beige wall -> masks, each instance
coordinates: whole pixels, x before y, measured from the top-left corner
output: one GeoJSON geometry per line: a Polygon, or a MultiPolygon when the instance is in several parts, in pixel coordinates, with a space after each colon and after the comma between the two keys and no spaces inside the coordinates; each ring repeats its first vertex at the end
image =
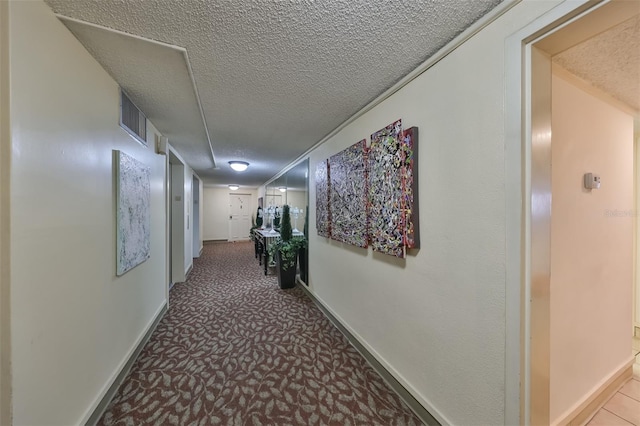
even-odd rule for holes
{"type": "Polygon", "coordinates": [[[0,2],[0,424],[7,425],[11,423],[10,377],[11,373],[10,366],[10,293],[9,281],[10,275],[9,271],[10,251],[10,224],[9,193],[10,189],[9,172],[11,146],[9,124],[10,126],[9,105],[9,30],[8,7],[7,2],[0,2]]]}
{"type": "Polygon", "coordinates": [[[251,189],[241,188],[237,191],[231,191],[227,188],[213,187],[204,187],[201,199],[203,206],[203,240],[227,240],[229,236],[229,206],[230,200],[229,196],[232,194],[247,194],[251,195],[251,211],[254,216],[257,208],[257,193],[256,189],[251,189]]]}
{"type": "MultiPolygon", "coordinates": [[[[394,94],[361,115],[310,153],[310,176],[313,177],[318,163],[401,117],[406,127],[419,126],[419,188],[422,249],[404,261],[360,249],[347,247],[317,236],[315,228],[315,183],[310,181],[310,283],[313,293],[400,382],[441,422],[452,424],[505,424],[505,400],[514,396],[505,394],[506,275],[505,214],[520,215],[521,204],[505,205],[505,39],[560,2],[521,2],[491,24],[394,94]]],[[[508,386],[518,388],[518,377],[513,376],[508,386]]]]}
{"type": "MultiPolygon", "coordinates": [[[[306,191],[288,190],[286,194],[286,203],[292,208],[297,207],[306,211],[307,207],[306,191]]],[[[305,213],[299,214],[298,218],[296,223],[294,223],[294,217],[292,212],[291,217],[292,230],[297,223],[297,228],[302,233],[304,228],[305,213]]]]}
{"type": "Polygon", "coordinates": [[[554,74],[552,82],[552,201],[551,238],[551,295],[550,372],[550,417],[554,423],[580,404],[606,379],[617,373],[624,364],[630,361],[630,336],[633,265],[633,118],[628,114],[581,90],[567,80],[554,74]],[[602,181],[600,189],[590,191],[583,188],[583,174],[589,172],[600,174],[602,181]]]}
{"type": "MultiPolygon", "coordinates": [[[[636,258],[634,282],[634,294],[635,298],[634,309],[634,326],[640,328],[640,243],[640,227],[638,221],[640,217],[640,142],[640,118],[636,118],[634,123],[635,154],[635,192],[636,202],[635,206],[636,234],[636,241],[635,254],[636,258]]],[[[640,332],[634,331],[636,336],[640,337],[640,332]]]]}
{"type": "Polygon", "coordinates": [[[13,412],[15,424],[77,424],[85,421],[165,302],[165,157],[153,153],[153,139],[157,132],[149,125],[149,148],[142,146],[118,126],[119,89],[117,85],[41,1],[9,2],[11,47],[10,67],[12,75],[11,121],[12,129],[11,212],[11,346],[13,365],[13,412]],[[115,217],[113,152],[120,149],[151,168],[151,258],[119,278],[115,276],[115,217]]]}
{"type": "Polygon", "coordinates": [[[306,208],[307,203],[306,196],[306,191],[291,190],[286,191],[286,202],[291,208],[295,207],[302,208],[302,209],[306,208]]]}

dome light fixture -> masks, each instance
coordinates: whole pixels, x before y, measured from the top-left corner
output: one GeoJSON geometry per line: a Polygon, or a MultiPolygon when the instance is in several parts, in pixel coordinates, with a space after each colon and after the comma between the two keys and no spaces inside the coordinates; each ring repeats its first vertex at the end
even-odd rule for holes
{"type": "Polygon", "coordinates": [[[278,189],[279,191],[284,193],[287,190],[286,187],[279,187],[278,189]]]}
{"type": "Polygon", "coordinates": [[[228,185],[229,189],[233,191],[235,191],[239,189],[239,185],[235,185],[231,184],[233,185],[228,185]]]}
{"type": "Polygon", "coordinates": [[[232,169],[239,172],[245,171],[248,168],[249,164],[248,162],[240,161],[229,161],[229,164],[232,169]]]}

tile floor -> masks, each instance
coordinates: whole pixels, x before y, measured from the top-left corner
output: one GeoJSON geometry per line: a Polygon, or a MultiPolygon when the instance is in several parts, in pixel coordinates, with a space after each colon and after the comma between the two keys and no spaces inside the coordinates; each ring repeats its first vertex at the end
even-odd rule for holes
{"type": "Polygon", "coordinates": [[[633,425],[640,426],[640,338],[634,338],[632,346],[636,361],[634,365],[634,374],[632,379],[628,382],[610,399],[605,404],[596,414],[587,425],[590,426],[598,426],[633,425]]]}

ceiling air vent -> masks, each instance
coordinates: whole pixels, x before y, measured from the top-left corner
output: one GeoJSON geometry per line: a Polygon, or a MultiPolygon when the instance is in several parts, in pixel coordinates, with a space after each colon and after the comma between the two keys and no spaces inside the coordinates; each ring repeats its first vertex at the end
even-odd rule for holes
{"type": "Polygon", "coordinates": [[[121,89],[120,118],[120,126],[124,129],[145,146],[147,146],[146,135],[146,117],[135,105],[121,89]]]}

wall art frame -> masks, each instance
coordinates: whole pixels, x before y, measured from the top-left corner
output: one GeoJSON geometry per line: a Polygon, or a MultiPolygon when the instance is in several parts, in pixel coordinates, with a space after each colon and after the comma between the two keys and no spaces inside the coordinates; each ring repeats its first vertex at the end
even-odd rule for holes
{"type": "Polygon", "coordinates": [[[150,168],[122,151],[114,150],[115,161],[116,201],[116,273],[119,277],[150,258],[151,201],[150,182],[150,168]]]}
{"type": "Polygon", "coordinates": [[[369,215],[370,239],[373,250],[400,258],[406,257],[406,249],[419,247],[417,200],[417,128],[413,127],[405,131],[402,126],[402,120],[399,119],[371,135],[371,144],[369,150],[369,215]]]}
{"type": "Polygon", "coordinates": [[[323,237],[330,238],[331,236],[331,221],[329,204],[329,181],[330,175],[329,160],[321,160],[316,166],[315,174],[316,190],[316,230],[318,235],[323,237]]]}
{"type": "Polygon", "coordinates": [[[368,206],[367,151],[366,140],[362,140],[329,158],[330,175],[329,182],[329,205],[331,229],[331,239],[363,248],[368,247],[369,240],[368,229],[368,206]]]}

